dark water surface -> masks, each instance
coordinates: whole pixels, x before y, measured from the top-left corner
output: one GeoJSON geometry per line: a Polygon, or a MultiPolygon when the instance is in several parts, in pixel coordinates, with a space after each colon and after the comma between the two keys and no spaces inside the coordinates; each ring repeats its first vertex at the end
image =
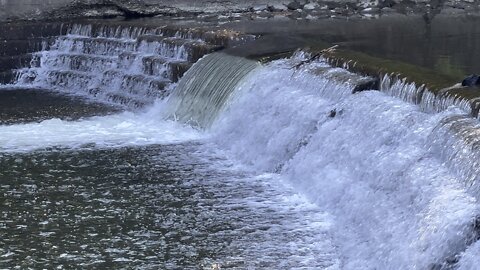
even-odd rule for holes
{"type": "Polygon", "coordinates": [[[222,268],[241,269],[252,267],[275,269],[303,266],[313,269],[330,265],[332,250],[328,249],[327,241],[322,234],[322,225],[311,225],[312,221],[324,219],[314,207],[286,200],[285,192],[280,192],[276,182],[273,188],[266,180],[259,181],[227,167],[215,169],[212,165],[222,161],[215,158],[202,157],[200,145],[189,143],[131,148],[38,151],[27,154],[0,154],[0,268],[15,269],[31,268],[36,269],[92,268],[99,269],[211,269],[211,264],[220,263],[222,268]]]}
{"type": "Polygon", "coordinates": [[[14,124],[30,122],[38,122],[53,118],[58,118],[64,120],[77,120],[86,117],[111,114],[120,111],[120,109],[110,105],[89,101],[77,96],[69,96],[61,93],[39,89],[6,89],[0,89],[0,124],[14,124]]]}
{"type": "Polygon", "coordinates": [[[246,21],[226,24],[234,29],[260,35],[278,35],[278,41],[273,44],[281,48],[286,41],[293,39],[300,46],[314,45],[319,40],[326,41],[341,48],[353,50],[381,58],[396,60],[431,69],[439,73],[461,78],[467,74],[480,73],[480,15],[462,15],[452,16],[440,14],[436,15],[393,15],[370,19],[350,18],[330,18],[326,19],[293,21],[289,20],[280,20],[246,21]]]}

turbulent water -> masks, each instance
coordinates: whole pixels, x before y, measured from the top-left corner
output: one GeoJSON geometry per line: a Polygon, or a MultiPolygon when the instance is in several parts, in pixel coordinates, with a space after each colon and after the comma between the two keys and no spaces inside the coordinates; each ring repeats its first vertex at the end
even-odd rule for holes
{"type": "MultiPolygon", "coordinates": [[[[165,269],[275,269],[474,269],[478,266],[478,177],[477,154],[480,125],[456,106],[446,106],[437,112],[426,112],[424,107],[415,105],[413,86],[402,84],[383,86],[382,91],[351,92],[360,78],[342,69],[332,68],[320,61],[294,68],[302,59],[301,55],[260,66],[249,63],[244,71],[237,73],[242,63],[224,65],[235,60],[217,53],[218,61],[207,58],[198,65],[209,64],[206,74],[193,67],[184,77],[195,87],[154,103],[144,112],[127,112],[72,121],[53,119],[41,122],[0,126],[1,155],[0,164],[2,220],[0,224],[0,267],[63,268],[75,267],[165,269]],[[185,125],[198,113],[205,124],[201,130],[185,125]],[[171,121],[172,106],[186,115],[182,122],[171,121]],[[211,84],[208,79],[223,75],[239,75],[228,82],[216,78],[211,84]]],[[[45,70],[42,65],[32,84],[44,82],[51,70],[47,64],[45,70]]],[[[57,54],[57,47],[42,54],[57,54]]],[[[64,92],[64,87],[55,84],[53,88],[64,92]]]]}

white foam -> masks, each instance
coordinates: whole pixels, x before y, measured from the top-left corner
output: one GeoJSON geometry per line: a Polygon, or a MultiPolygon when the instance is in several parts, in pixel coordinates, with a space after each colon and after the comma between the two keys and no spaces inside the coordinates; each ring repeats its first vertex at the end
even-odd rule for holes
{"type": "Polygon", "coordinates": [[[348,84],[336,84],[305,72],[294,73],[283,60],[269,65],[263,70],[252,75],[237,90],[237,96],[227,111],[214,126],[212,132],[214,141],[232,157],[259,173],[267,171],[276,171],[281,173],[297,191],[307,196],[334,219],[334,224],[330,233],[341,257],[341,269],[428,269],[433,266],[445,264],[448,258],[460,254],[467,246],[466,238],[472,233],[472,222],[479,213],[476,199],[465,190],[463,180],[444,165],[440,155],[432,151],[428,139],[434,128],[446,117],[463,113],[456,109],[434,114],[425,113],[418,107],[376,91],[368,91],[352,95],[348,84]]]}
{"type": "Polygon", "coordinates": [[[268,67],[256,71],[235,91],[236,97],[230,107],[213,126],[212,132],[218,144],[224,149],[228,149],[244,162],[256,169],[266,171],[271,171],[281,166],[284,161],[293,156],[300,146],[308,140],[308,136],[315,130],[317,122],[326,120],[332,109],[331,102],[323,97],[327,96],[337,99],[350,94],[352,90],[350,86],[337,85],[330,80],[316,76],[307,72],[300,72],[294,73],[289,63],[277,62],[268,67]]]}
{"type": "Polygon", "coordinates": [[[99,117],[94,117],[78,121],[65,121],[58,119],[52,119],[37,123],[33,123],[4,126],[0,126],[0,151],[10,152],[27,151],[49,147],[79,147],[86,144],[94,144],[98,147],[109,147],[175,143],[200,139],[202,135],[194,129],[175,122],[161,120],[160,117],[153,117],[147,114],[137,114],[126,112],[121,114],[99,117]]]}

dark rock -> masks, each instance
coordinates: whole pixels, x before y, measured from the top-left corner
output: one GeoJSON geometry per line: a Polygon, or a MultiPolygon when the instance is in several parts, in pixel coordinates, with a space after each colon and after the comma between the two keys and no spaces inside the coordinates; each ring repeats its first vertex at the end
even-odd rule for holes
{"type": "Polygon", "coordinates": [[[304,6],[300,3],[296,1],[292,1],[294,2],[290,2],[287,6],[288,9],[293,10],[302,9],[303,7],[304,6]]]}
{"type": "Polygon", "coordinates": [[[283,5],[275,4],[277,5],[269,5],[267,6],[267,10],[270,12],[279,12],[287,10],[287,7],[283,5]]]}
{"type": "Polygon", "coordinates": [[[383,0],[379,1],[378,7],[381,8],[390,8],[394,7],[397,3],[393,0],[383,0]]]}
{"type": "Polygon", "coordinates": [[[415,1],[408,0],[404,0],[393,6],[393,8],[399,12],[399,13],[403,13],[405,14],[413,12],[413,8],[417,7],[417,3],[413,2],[415,1]]]}
{"type": "Polygon", "coordinates": [[[290,18],[294,19],[298,19],[306,16],[306,14],[302,12],[296,10],[292,12],[289,16],[290,18]]]}
{"type": "Polygon", "coordinates": [[[329,117],[332,118],[336,117],[337,115],[340,116],[343,114],[343,109],[340,109],[337,113],[337,109],[334,109],[329,112],[329,117]]]}
{"type": "Polygon", "coordinates": [[[334,109],[330,111],[329,116],[330,117],[332,118],[336,116],[337,112],[336,113],[336,109],[334,109]]]}
{"type": "Polygon", "coordinates": [[[479,75],[473,74],[468,76],[462,81],[462,86],[472,87],[473,86],[479,86],[480,84],[480,79],[479,75]]]}
{"type": "Polygon", "coordinates": [[[385,7],[381,9],[381,12],[384,13],[392,13],[396,11],[392,8],[388,7],[385,7]]]}
{"type": "Polygon", "coordinates": [[[274,16],[271,12],[263,11],[259,11],[261,12],[257,12],[256,15],[257,16],[260,18],[272,18],[274,16]]]}
{"type": "Polygon", "coordinates": [[[352,93],[355,93],[367,90],[375,90],[379,89],[380,85],[380,80],[377,78],[372,78],[360,83],[353,89],[352,93]]]}

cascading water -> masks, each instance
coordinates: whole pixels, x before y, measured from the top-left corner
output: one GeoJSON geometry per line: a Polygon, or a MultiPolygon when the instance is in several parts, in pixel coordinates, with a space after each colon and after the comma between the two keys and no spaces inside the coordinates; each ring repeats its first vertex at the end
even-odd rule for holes
{"type": "MultiPolygon", "coordinates": [[[[477,201],[478,189],[467,188],[478,176],[475,141],[478,127],[472,128],[473,119],[467,117],[463,111],[453,108],[434,114],[423,113],[420,107],[408,104],[377,91],[368,91],[350,95],[354,87],[311,74],[321,63],[296,72],[291,70],[295,63],[283,60],[272,64],[253,74],[237,89],[239,93],[227,111],[213,126],[214,140],[230,155],[257,172],[277,172],[280,176],[307,196],[334,219],[335,229],[331,231],[340,256],[342,269],[441,269],[472,264],[472,252],[478,250],[477,245],[469,246],[476,241],[476,218],[479,213],[477,201]],[[451,121],[462,127],[454,128],[456,136],[447,136],[441,130],[451,131],[451,121]]],[[[419,94],[413,85],[397,83],[385,92],[413,101],[419,94]]]]}
{"type": "Polygon", "coordinates": [[[210,126],[227,102],[235,87],[246,75],[254,70],[258,66],[257,62],[240,57],[232,56],[221,53],[214,53],[200,60],[185,76],[178,85],[175,92],[169,98],[169,107],[168,112],[172,118],[193,125],[201,127],[206,127],[210,126]]]}
{"type": "Polygon", "coordinates": [[[17,87],[26,88],[38,88],[55,90],[71,94],[92,97],[96,100],[108,102],[132,109],[151,105],[155,99],[166,97],[170,83],[177,80],[189,66],[204,54],[220,48],[199,39],[185,39],[178,35],[168,36],[166,31],[161,28],[155,29],[147,29],[135,27],[102,27],[98,29],[90,25],[73,25],[66,36],[60,36],[51,44],[45,44],[43,51],[35,53],[30,67],[16,71],[16,79],[12,84],[17,87]]]}
{"type": "MultiPolygon", "coordinates": [[[[55,146],[89,148],[113,149],[120,146],[147,146],[157,151],[156,145],[162,145],[159,156],[151,157],[143,147],[137,154],[159,171],[149,171],[112,188],[128,185],[134,191],[143,187],[135,182],[170,169],[171,164],[180,164],[165,179],[183,182],[145,191],[155,206],[189,202],[187,208],[174,206],[174,214],[164,216],[154,211],[154,218],[142,220],[142,228],[135,228],[115,240],[108,249],[119,256],[114,262],[141,266],[139,257],[165,261],[165,264],[148,264],[160,268],[193,267],[194,263],[218,261],[204,254],[221,254],[225,268],[317,269],[473,269],[478,263],[478,202],[476,154],[478,125],[459,108],[444,105],[428,114],[419,106],[407,103],[398,98],[417,104],[426,99],[424,89],[399,81],[392,83],[384,79],[381,91],[368,91],[352,94],[356,85],[364,79],[343,69],[333,68],[322,61],[300,64],[305,58],[301,54],[261,66],[256,62],[216,52],[203,58],[190,69],[167,100],[156,102],[147,112],[125,113],[70,122],[52,119],[44,122],[0,127],[3,155],[55,146]],[[122,251],[114,242],[125,238],[132,242],[132,234],[143,239],[134,245],[145,247],[145,243],[159,249],[167,243],[174,252],[162,250],[166,255],[160,259],[142,249],[122,251]],[[205,128],[201,132],[162,117],[205,128]],[[180,191],[188,191],[184,197],[169,198],[180,191]],[[172,239],[182,242],[179,249],[171,243],[172,239]],[[176,228],[187,235],[177,235],[171,228],[176,228]],[[152,235],[162,240],[149,242],[152,235]],[[199,250],[190,248],[193,244],[200,246],[199,250]]],[[[105,30],[93,32],[87,27],[74,27],[69,36],[59,38],[51,48],[40,53],[40,66],[21,71],[17,83],[75,93],[85,90],[96,99],[116,101],[107,97],[128,91],[128,99],[144,104],[153,99],[149,92],[173,62],[189,60],[179,47],[165,49],[164,38],[142,30],[105,30]]],[[[86,266],[95,264],[100,256],[86,247],[73,255],[65,253],[62,258],[81,261],[86,266]]],[[[111,193],[107,191],[97,199],[109,207],[111,193]]],[[[121,168],[141,170],[129,159],[121,168]]],[[[17,164],[30,157],[24,155],[6,160],[17,164]]],[[[108,242],[104,238],[89,245],[108,242]]],[[[56,232],[41,232],[42,237],[56,232]]],[[[108,170],[118,165],[106,164],[108,170]]],[[[16,253],[8,251],[6,259],[16,253]]],[[[47,176],[62,170],[54,169],[47,176]]],[[[133,198],[146,195],[138,192],[133,198]]],[[[79,164],[69,170],[87,165],[79,164]]],[[[111,213],[122,212],[115,208],[111,213]]]]}
{"type": "Polygon", "coordinates": [[[419,105],[424,112],[440,112],[445,110],[452,106],[458,107],[468,113],[471,111],[470,100],[452,95],[438,94],[431,92],[425,85],[419,86],[412,82],[407,82],[405,78],[401,79],[387,74],[382,77],[379,90],[387,94],[401,99],[407,102],[419,105]]]}

